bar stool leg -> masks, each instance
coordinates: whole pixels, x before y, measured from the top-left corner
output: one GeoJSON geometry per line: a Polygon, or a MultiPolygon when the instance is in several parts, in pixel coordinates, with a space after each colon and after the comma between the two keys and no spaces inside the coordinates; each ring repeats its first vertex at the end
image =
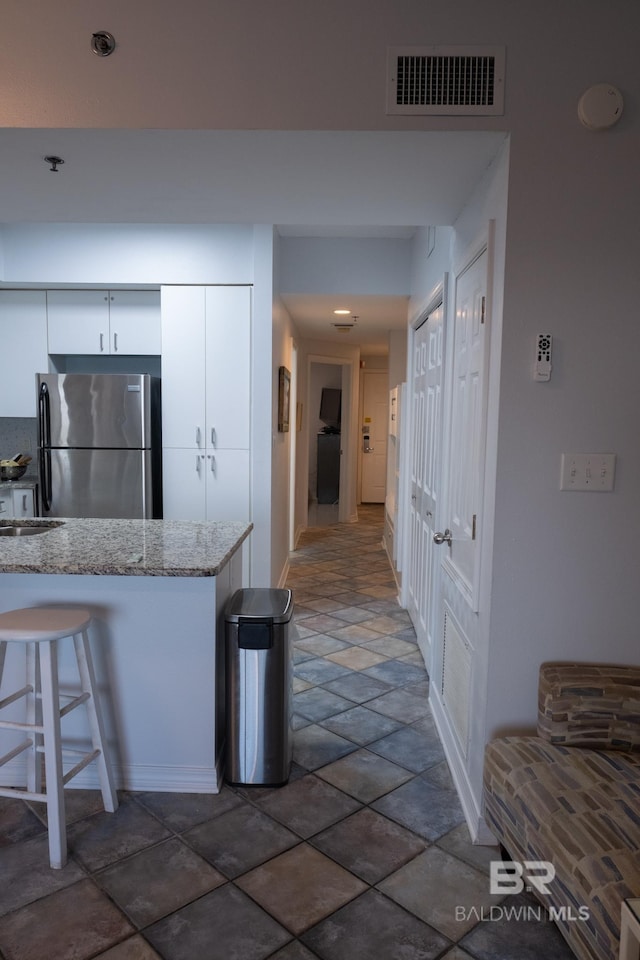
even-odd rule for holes
{"type": "MultiPolygon", "coordinates": [[[[26,698],[26,722],[32,726],[42,726],[42,713],[41,702],[37,696],[41,688],[38,644],[31,642],[26,644],[26,678],[27,684],[31,689],[26,698]]],[[[33,729],[31,733],[32,743],[26,755],[27,781],[27,789],[33,793],[42,793],[42,754],[37,750],[43,746],[43,734],[33,729]]]]}
{"type": "Polygon", "coordinates": [[[45,746],[45,767],[50,864],[53,869],[63,868],[67,860],[67,850],[60,716],[57,651],[57,641],[53,640],[46,642],[39,641],[42,690],[42,711],[45,746]]]}
{"type": "Polygon", "coordinates": [[[87,631],[85,629],[82,633],[74,636],[74,644],[83,693],[89,693],[89,698],[85,703],[90,726],[93,748],[99,752],[96,762],[98,770],[104,807],[107,812],[115,812],[118,807],[118,800],[110,767],[105,756],[106,736],[99,702],[97,694],[97,686],[87,631]]]}

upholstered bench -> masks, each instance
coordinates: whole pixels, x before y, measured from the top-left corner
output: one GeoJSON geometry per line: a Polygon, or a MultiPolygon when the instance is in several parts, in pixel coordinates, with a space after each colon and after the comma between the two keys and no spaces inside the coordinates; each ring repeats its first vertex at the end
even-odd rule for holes
{"type": "Polygon", "coordinates": [[[575,955],[583,960],[618,960],[621,904],[626,897],[640,897],[640,668],[601,664],[548,663],[541,665],[539,681],[538,737],[504,737],[491,742],[486,748],[484,774],[485,815],[487,823],[512,861],[549,861],[556,874],[539,900],[549,911],[575,955]]]}

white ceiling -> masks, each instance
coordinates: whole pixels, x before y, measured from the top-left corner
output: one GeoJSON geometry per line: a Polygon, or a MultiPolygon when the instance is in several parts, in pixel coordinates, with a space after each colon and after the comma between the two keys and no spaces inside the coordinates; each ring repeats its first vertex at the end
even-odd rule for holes
{"type": "MultiPolygon", "coordinates": [[[[0,129],[0,223],[36,222],[183,223],[276,223],[282,236],[367,237],[410,237],[417,226],[452,223],[504,142],[504,134],[492,132],[215,131],[0,129]],[[56,154],[65,161],[54,174],[43,157],[56,154]]],[[[406,298],[350,297],[346,306],[359,316],[357,329],[346,335],[332,332],[325,319],[335,304],[310,292],[286,298],[286,304],[302,336],[316,336],[323,325],[323,337],[361,343],[379,351],[386,345],[386,331],[406,324],[406,298]]]]}

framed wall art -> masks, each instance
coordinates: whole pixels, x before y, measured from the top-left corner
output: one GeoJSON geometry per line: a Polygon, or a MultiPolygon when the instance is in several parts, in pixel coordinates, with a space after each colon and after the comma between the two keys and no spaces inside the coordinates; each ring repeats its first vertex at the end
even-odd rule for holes
{"type": "Polygon", "coordinates": [[[278,432],[289,432],[290,402],[290,385],[291,375],[286,367],[282,366],[279,369],[278,415],[278,432]]]}

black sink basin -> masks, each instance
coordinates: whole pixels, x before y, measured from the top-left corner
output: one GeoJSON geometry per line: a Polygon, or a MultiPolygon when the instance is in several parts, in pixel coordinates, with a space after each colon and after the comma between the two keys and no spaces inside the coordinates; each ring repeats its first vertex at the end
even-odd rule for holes
{"type": "Polygon", "coordinates": [[[11,537],[28,536],[40,534],[56,528],[52,526],[26,525],[28,526],[10,526],[0,527],[0,536],[11,537]]]}

